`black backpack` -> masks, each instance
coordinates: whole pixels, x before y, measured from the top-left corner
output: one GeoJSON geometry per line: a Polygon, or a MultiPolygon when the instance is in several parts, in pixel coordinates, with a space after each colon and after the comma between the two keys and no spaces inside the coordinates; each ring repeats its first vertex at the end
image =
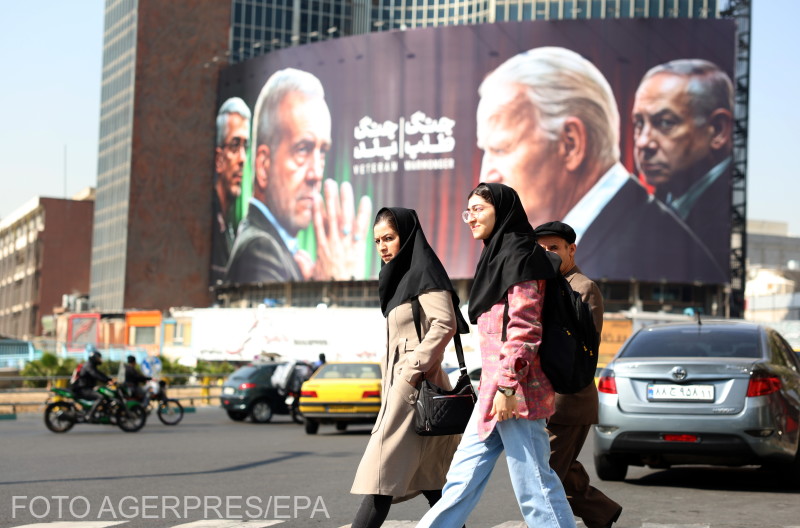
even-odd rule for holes
{"type": "MultiPolygon", "coordinates": [[[[580,391],[594,380],[598,359],[599,339],[589,305],[583,301],[579,293],[574,291],[559,269],[562,260],[555,253],[547,252],[556,271],[556,276],[546,280],[544,300],[542,311],[542,341],[538,351],[543,371],[550,381],[555,391],[562,394],[572,394],[580,391]]],[[[508,321],[508,303],[506,299],[502,333],[502,340],[506,341],[506,328],[508,321]]]]}

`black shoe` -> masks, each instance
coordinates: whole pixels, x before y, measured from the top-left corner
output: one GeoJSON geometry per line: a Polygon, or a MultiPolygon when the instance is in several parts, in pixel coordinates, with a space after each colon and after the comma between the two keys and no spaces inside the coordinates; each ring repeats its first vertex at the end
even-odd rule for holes
{"type": "Polygon", "coordinates": [[[612,525],[616,522],[617,522],[622,512],[622,507],[619,508],[619,509],[604,528],[612,528],[612,525]]]}

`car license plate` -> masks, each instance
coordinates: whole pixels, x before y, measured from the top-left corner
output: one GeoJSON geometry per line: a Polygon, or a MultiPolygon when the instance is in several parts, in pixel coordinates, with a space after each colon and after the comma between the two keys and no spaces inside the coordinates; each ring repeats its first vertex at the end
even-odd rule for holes
{"type": "Polygon", "coordinates": [[[350,413],[357,412],[357,408],[352,406],[331,406],[328,408],[328,412],[333,413],[350,413]]]}
{"type": "Polygon", "coordinates": [[[224,387],[222,393],[226,395],[233,394],[235,393],[235,388],[233,387],[224,387]]]}
{"type": "Polygon", "coordinates": [[[647,399],[650,401],[697,401],[710,402],[714,401],[714,385],[688,385],[666,384],[648,384],[647,391],[647,399]]]}

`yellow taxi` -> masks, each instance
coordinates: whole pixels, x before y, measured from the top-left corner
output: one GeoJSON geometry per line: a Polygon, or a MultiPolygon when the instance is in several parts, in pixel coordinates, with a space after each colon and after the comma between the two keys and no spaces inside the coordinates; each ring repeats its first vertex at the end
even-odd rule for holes
{"type": "Polygon", "coordinates": [[[380,364],[375,362],[331,362],[323,364],[302,386],[299,403],[299,410],[303,417],[307,434],[316,434],[320,424],[334,423],[338,431],[344,431],[349,424],[373,423],[377,418],[381,402],[381,375],[380,364]]]}

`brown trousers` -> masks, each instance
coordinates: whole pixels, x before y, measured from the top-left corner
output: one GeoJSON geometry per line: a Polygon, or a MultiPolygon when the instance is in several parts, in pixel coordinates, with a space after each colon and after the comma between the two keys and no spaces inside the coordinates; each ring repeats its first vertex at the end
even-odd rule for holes
{"type": "Polygon", "coordinates": [[[582,519],[587,528],[602,528],[608,525],[621,506],[597,489],[590,485],[590,479],[583,466],[577,459],[592,425],[571,425],[548,423],[547,427],[550,439],[551,452],[550,459],[550,466],[557,473],[563,484],[570,505],[574,515],[582,519]]]}

